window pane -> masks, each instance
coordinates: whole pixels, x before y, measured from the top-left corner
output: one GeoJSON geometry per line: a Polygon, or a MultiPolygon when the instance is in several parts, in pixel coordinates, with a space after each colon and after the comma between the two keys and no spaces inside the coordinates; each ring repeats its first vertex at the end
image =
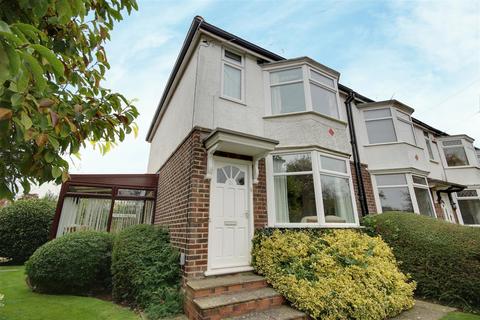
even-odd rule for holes
{"type": "Polygon", "coordinates": [[[296,69],[282,70],[284,71],[271,72],[270,75],[270,80],[271,84],[276,84],[290,81],[301,80],[303,79],[303,73],[301,68],[294,68],[296,69]]]}
{"type": "Polygon", "coordinates": [[[427,139],[425,140],[429,156],[430,161],[431,160],[434,160],[434,156],[432,147],[429,139],[427,139]]]}
{"type": "Polygon", "coordinates": [[[412,125],[409,123],[399,120],[398,123],[398,128],[399,132],[398,133],[400,141],[404,141],[415,145],[415,138],[412,125]]]}
{"type": "Polygon", "coordinates": [[[476,225],[480,224],[480,200],[476,200],[472,199],[473,200],[458,200],[459,206],[464,224],[471,225],[476,225]]]}
{"type": "Polygon", "coordinates": [[[468,165],[469,163],[463,146],[458,146],[460,147],[452,147],[444,148],[444,152],[447,164],[451,167],[456,166],[461,166],[468,165]]]}
{"type": "Polygon", "coordinates": [[[150,190],[132,189],[118,189],[117,196],[121,196],[140,197],[145,197],[143,196],[149,197],[153,197],[154,195],[154,191],[150,190]]]}
{"type": "Polygon", "coordinates": [[[400,211],[413,212],[413,208],[411,198],[409,192],[408,187],[395,187],[391,188],[379,188],[379,195],[382,207],[383,212],[392,211],[400,211]]]}
{"type": "Polygon", "coordinates": [[[425,185],[426,186],[427,184],[426,179],[424,177],[414,176],[413,177],[413,182],[417,184],[425,185]]]}
{"type": "Polygon", "coordinates": [[[224,83],[223,94],[226,96],[240,100],[241,100],[241,70],[237,69],[226,64],[224,66],[224,83]]]}
{"type": "Polygon", "coordinates": [[[403,112],[397,110],[397,116],[402,119],[409,121],[411,120],[409,115],[403,112]]]}
{"type": "Polygon", "coordinates": [[[70,185],[68,189],[68,192],[82,193],[94,194],[98,194],[111,195],[112,191],[113,190],[109,187],[86,186],[71,185],[70,185]]]}
{"type": "Polygon", "coordinates": [[[386,109],[381,109],[371,110],[365,111],[364,114],[365,119],[376,119],[380,118],[391,117],[391,110],[388,108],[384,108],[386,109]]]}
{"type": "Polygon", "coordinates": [[[428,189],[420,188],[414,188],[416,198],[419,209],[420,214],[432,217],[435,217],[428,189]]]}
{"type": "Polygon", "coordinates": [[[406,185],[407,183],[406,177],[405,174],[388,174],[384,175],[375,175],[377,183],[378,186],[399,185],[406,185]]]}
{"type": "Polygon", "coordinates": [[[336,94],[332,92],[314,84],[310,84],[312,100],[313,110],[323,114],[328,115],[335,118],[339,118],[338,112],[337,99],[336,94]]]}
{"type": "Polygon", "coordinates": [[[276,219],[277,223],[318,223],[316,208],[314,186],[312,174],[307,175],[281,176],[275,176],[274,179],[275,199],[276,209],[276,219]]]}
{"type": "Polygon", "coordinates": [[[370,143],[382,143],[393,142],[397,141],[397,140],[392,119],[385,119],[381,120],[375,120],[366,122],[367,131],[370,143]]]}
{"type": "Polygon", "coordinates": [[[321,156],[321,165],[322,169],[339,172],[346,173],[347,171],[346,166],[346,162],[345,160],[341,160],[325,156],[321,156]]]}
{"type": "Polygon", "coordinates": [[[441,143],[445,146],[451,146],[458,145],[462,145],[462,144],[461,140],[451,140],[449,141],[444,141],[441,143]]]}
{"type": "Polygon", "coordinates": [[[355,223],[349,182],[347,178],[336,177],[325,175],[321,175],[322,195],[326,223],[355,223]]]}
{"type": "Polygon", "coordinates": [[[276,86],[271,88],[272,112],[274,114],[286,113],[304,111],[306,110],[305,103],[305,98],[304,91],[303,82],[298,83],[276,86]]]}
{"type": "Polygon", "coordinates": [[[310,153],[301,153],[303,154],[279,155],[273,155],[273,165],[275,174],[276,173],[291,172],[312,171],[311,157],[310,153]]]}
{"type": "Polygon", "coordinates": [[[335,85],[334,80],[319,73],[312,70],[311,71],[311,78],[316,81],[332,88],[335,88],[335,85]]]}
{"type": "Polygon", "coordinates": [[[239,63],[243,62],[242,61],[242,57],[239,55],[230,51],[226,50],[225,51],[225,57],[239,63]]]}
{"type": "Polygon", "coordinates": [[[477,191],[475,190],[462,190],[464,191],[457,192],[457,197],[477,197],[478,195],[477,191]]]}
{"type": "Polygon", "coordinates": [[[152,213],[154,208],[153,204],[154,204],[153,200],[149,200],[145,201],[141,200],[115,200],[114,207],[112,217],[112,222],[110,230],[111,233],[117,233],[130,226],[140,224],[151,224],[152,213]]]}

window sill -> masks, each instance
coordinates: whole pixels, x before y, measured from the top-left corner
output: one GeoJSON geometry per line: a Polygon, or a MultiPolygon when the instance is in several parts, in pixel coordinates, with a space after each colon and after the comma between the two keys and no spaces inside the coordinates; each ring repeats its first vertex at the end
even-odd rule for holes
{"type": "Polygon", "coordinates": [[[292,116],[307,115],[309,114],[322,117],[323,118],[336,122],[345,126],[346,127],[347,126],[347,122],[333,117],[322,114],[318,112],[309,110],[310,111],[304,111],[285,113],[264,116],[263,119],[272,119],[286,117],[292,116]]]}
{"type": "Polygon", "coordinates": [[[224,96],[220,96],[219,98],[223,100],[224,100],[238,104],[245,106],[247,106],[245,102],[243,101],[232,98],[231,98],[224,96]]]}
{"type": "Polygon", "coordinates": [[[380,146],[397,145],[407,145],[415,148],[421,150],[423,150],[424,149],[416,145],[412,144],[408,142],[401,141],[397,141],[398,142],[375,143],[373,144],[365,144],[364,147],[373,147],[380,146]]]}
{"type": "Polygon", "coordinates": [[[337,229],[362,229],[365,227],[358,225],[360,224],[326,224],[322,225],[314,223],[292,223],[288,224],[275,224],[269,227],[275,228],[294,229],[332,229],[334,228],[337,229]]]}
{"type": "Polygon", "coordinates": [[[467,169],[469,168],[480,169],[479,167],[471,165],[466,165],[468,166],[448,166],[444,169],[467,169]]]}
{"type": "Polygon", "coordinates": [[[437,164],[439,164],[439,161],[430,159],[429,161],[432,163],[437,164]]]}

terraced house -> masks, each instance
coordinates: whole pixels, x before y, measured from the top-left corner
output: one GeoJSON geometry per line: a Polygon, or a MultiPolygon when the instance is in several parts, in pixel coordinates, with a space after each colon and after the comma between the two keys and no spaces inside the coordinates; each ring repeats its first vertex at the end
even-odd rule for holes
{"type": "MultiPolygon", "coordinates": [[[[414,109],[396,100],[374,101],[340,84],[340,73],[308,57],[287,59],[214,26],[197,16],[193,20],[149,129],[147,140],[151,145],[148,168],[148,190],[140,194],[149,206],[140,206],[141,222],[149,221],[169,228],[173,244],[181,250],[184,275],[187,285],[186,313],[190,318],[213,319],[208,312],[217,312],[215,316],[246,313],[243,307],[262,309],[282,303],[282,298],[265,288],[265,282],[252,275],[233,277],[225,283],[215,279],[205,282],[192,280],[215,275],[232,274],[251,270],[250,261],[251,240],[255,229],[265,227],[298,228],[335,228],[358,227],[362,215],[392,211],[413,212],[464,225],[480,225],[480,150],[474,147],[474,140],[466,135],[450,135],[413,118],[414,109]],[[207,299],[209,295],[219,295],[226,290],[240,290],[236,302],[250,299],[241,290],[254,290],[254,302],[233,308],[231,304],[217,305],[220,300],[207,299]]],[[[107,203],[111,217],[101,224],[109,230],[116,224],[114,220],[127,215],[115,213],[115,205],[107,203]]],[[[119,188],[112,190],[113,200],[123,190],[126,201],[141,193],[131,193],[119,188]]],[[[56,235],[69,228],[61,223],[56,235]]]]}

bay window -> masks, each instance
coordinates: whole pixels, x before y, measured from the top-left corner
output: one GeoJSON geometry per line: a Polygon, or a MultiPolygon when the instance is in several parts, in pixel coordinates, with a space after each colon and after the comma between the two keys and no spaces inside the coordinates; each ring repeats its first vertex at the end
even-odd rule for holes
{"type": "Polygon", "coordinates": [[[243,82],[244,62],[243,56],[229,50],[225,49],[223,51],[222,67],[223,71],[222,78],[222,97],[236,101],[241,102],[244,100],[243,95],[243,82]]]}
{"type": "Polygon", "coordinates": [[[433,203],[427,181],[424,177],[416,176],[412,176],[413,180],[413,184],[415,196],[417,202],[418,208],[420,214],[432,217],[436,217],[433,206],[433,203]]]}
{"type": "Polygon", "coordinates": [[[445,158],[446,163],[448,167],[467,166],[469,165],[469,163],[462,140],[448,140],[442,142],[442,147],[444,152],[445,158]]]}
{"type": "Polygon", "coordinates": [[[416,142],[413,125],[409,115],[401,111],[389,107],[387,108],[373,109],[364,111],[364,115],[367,131],[368,138],[370,144],[399,142],[400,141],[409,143],[416,146],[416,142]]]}
{"type": "Polygon", "coordinates": [[[319,225],[347,225],[352,226],[358,223],[352,195],[352,186],[349,168],[348,159],[339,158],[313,151],[294,153],[278,154],[272,155],[274,200],[273,207],[275,214],[275,224],[288,226],[294,224],[319,225]]]}
{"type": "Polygon", "coordinates": [[[313,111],[335,118],[339,118],[338,90],[335,78],[326,74],[320,72],[306,65],[286,69],[270,71],[269,78],[271,111],[272,115],[307,111],[313,111]]]}
{"type": "Polygon", "coordinates": [[[457,193],[457,199],[461,216],[462,221],[461,222],[465,225],[480,225],[480,196],[477,190],[465,190],[457,193]]]}
{"type": "Polygon", "coordinates": [[[382,212],[391,211],[397,211],[414,212],[409,189],[407,181],[406,174],[384,174],[375,176],[382,209],[382,212]]]}

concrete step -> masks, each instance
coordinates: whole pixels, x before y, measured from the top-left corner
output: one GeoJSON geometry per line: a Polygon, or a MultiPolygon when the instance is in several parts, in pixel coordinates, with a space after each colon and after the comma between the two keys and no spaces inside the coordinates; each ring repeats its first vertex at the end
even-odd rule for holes
{"type": "Polygon", "coordinates": [[[216,296],[221,294],[263,288],[267,287],[267,283],[263,277],[254,274],[250,272],[245,272],[232,275],[213,277],[209,277],[202,279],[187,281],[187,296],[193,298],[197,298],[211,296],[216,296]]]}
{"type": "Polygon", "coordinates": [[[214,320],[243,315],[255,311],[260,311],[270,309],[282,305],[285,301],[285,299],[273,289],[268,287],[264,288],[228,293],[216,296],[211,296],[193,299],[193,303],[200,317],[204,319],[214,320]]]}
{"type": "Polygon", "coordinates": [[[307,315],[302,312],[292,308],[286,305],[281,306],[262,311],[256,311],[246,314],[234,317],[226,318],[224,320],[304,320],[308,319],[307,315]]]}

